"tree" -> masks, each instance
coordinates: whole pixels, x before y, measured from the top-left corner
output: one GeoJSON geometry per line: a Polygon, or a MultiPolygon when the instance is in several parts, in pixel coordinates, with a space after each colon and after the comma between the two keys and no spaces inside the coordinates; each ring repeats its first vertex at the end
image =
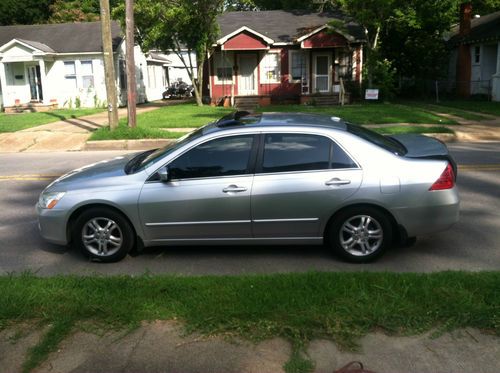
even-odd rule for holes
{"type": "Polygon", "coordinates": [[[17,0],[0,0],[0,25],[27,24],[31,24],[46,23],[46,22],[50,15],[49,7],[53,0],[25,0],[21,1],[17,0]]]}
{"type": "MultiPolygon", "coordinates": [[[[143,50],[173,51],[179,57],[187,71],[189,76],[193,83],[195,96],[198,105],[202,106],[203,68],[207,55],[216,39],[218,34],[217,15],[223,11],[224,0],[136,0],[135,7],[135,21],[138,32],[137,39],[143,50]],[[194,51],[196,56],[196,61],[192,60],[191,55],[194,51]]],[[[114,14],[123,20],[123,7],[118,7],[114,14]]]]}

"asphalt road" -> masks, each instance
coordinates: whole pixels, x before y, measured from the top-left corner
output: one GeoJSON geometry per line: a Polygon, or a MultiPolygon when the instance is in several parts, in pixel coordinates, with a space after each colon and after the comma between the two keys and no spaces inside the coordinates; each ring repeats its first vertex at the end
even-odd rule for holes
{"type": "Polygon", "coordinates": [[[392,249],[376,263],[359,265],[345,263],[330,255],[327,249],[320,247],[167,247],[148,249],[138,257],[128,257],[119,263],[104,264],[87,261],[79,252],[46,243],[38,235],[34,206],[41,191],[53,178],[65,172],[89,163],[123,154],[119,152],[91,152],[22,154],[0,154],[0,274],[29,271],[42,275],[77,273],[82,274],[123,274],[166,273],[183,275],[300,272],[312,270],[329,271],[374,271],[427,272],[447,270],[500,270],[500,143],[457,143],[448,145],[460,165],[458,183],[462,201],[460,222],[446,232],[420,237],[412,248],[392,249]]]}

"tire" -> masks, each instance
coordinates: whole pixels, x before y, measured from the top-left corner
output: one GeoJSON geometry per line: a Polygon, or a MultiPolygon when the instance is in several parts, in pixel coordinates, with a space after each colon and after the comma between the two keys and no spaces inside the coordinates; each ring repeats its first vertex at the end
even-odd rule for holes
{"type": "Polygon", "coordinates": [[[385,251],[392,241],[392,226],[386,214],[375,208],[371,207],[365,207],[359,206],[346,209],[336,216],[331,223],[327,239],[333,252],[346,261],[357,263],[364,263],[373,261],[381,256],[385,251]]]}
{"type": "Polygon", "coordinates": [[[135,234],[131,225],[123,215],[111,209],[103,207],[89,209],[85,211],[76,219],[72,232],[73,241],[76,247],[87,257],[93,260],[107,263],[120,261],[130,252],[135,243],[135,234]]]}

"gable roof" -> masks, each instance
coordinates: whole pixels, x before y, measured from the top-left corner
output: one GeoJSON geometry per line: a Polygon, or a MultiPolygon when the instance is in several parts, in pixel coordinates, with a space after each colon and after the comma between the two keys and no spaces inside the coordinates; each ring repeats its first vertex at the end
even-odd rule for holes
{"type": "Polygon", "coordinates": [[[270,11],[250,11],[228,12],[224,13],[218,17],[218,21],[221,32],[221,39],[233,33],[244,26],[274,41],[274,43],[295,43],[300,37],[310,33],[315,30],[320,28],[329,22],[334,20],[338,20],[344,22],[346,28],[342,32],[352,37],[351,42],[363,42],[366,40],[363,28],[352,20],[348,18],[340,12],[319,13],[307,11],[295,11],[274,10],[270,11]]]}
{"type": "Polygon", "coordinates": [[[462,36],[459,35],[459,25],[457,25],[452,28],[449,43],[453,45],[464,44],[469,44],[486,41],[500,41],[500,10],[471,20],[471,30],[469,34],[462,36]]]}
{"type": "MultiPolygon", "coordinates": [[[[55,24],[25,25],[0,26],[0,46],[4,45],[14,39],[16,39],[37,49],[47,52],[56,53],[69,53],[102,52],[101,24],[99,20],[98,22],[73,23],[55,24]]],[[[120,26],[118,22],[113,21],[111,27],[112,32],[113,48],[115,50],[123,39],[120,26]]]]}

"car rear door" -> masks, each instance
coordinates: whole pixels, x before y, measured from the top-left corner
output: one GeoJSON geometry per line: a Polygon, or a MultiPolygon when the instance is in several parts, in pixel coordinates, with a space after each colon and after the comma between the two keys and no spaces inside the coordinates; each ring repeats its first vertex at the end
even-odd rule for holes
{"type": "Polygon", "coordinates": [[[256,151],[256,135],[236,135],[222,137],[205,142],[182,154],[168,165],[170,178],[168,182],[154,181],[147,182],[142,189],[139,201],[139,210],[147,241],[160,241],[193,240],[191,241],[233,238],[251,238],[250,196],[253,178],[253,167],[256,151]]]}
{"type": "Polygon", "coordinates": [[[285,133],[267,133],[262,135],[262,144],[259,154],[251,197],[253,235],[257,238],[320,238],[323,233],[321,229],[334,211],[343,201],[356,192],[362,182],[362,170],[350,156],[335,142],[330,138],[321,134],[285,133]]]}

